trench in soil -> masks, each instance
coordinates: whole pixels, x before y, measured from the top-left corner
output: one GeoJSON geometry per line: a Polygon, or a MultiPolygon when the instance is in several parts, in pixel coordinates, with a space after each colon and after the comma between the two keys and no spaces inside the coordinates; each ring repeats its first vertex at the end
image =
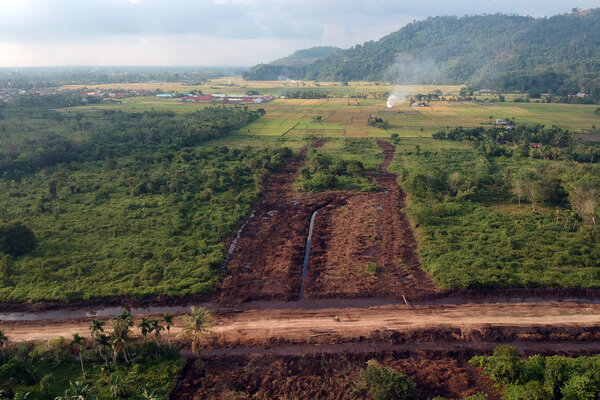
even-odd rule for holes
{"type": "Polygon", "coordinates": [[[311,242],[313,231],[315,219],[317,214],[320,209],[316,209],[312,214],[309,226],[309,230],[306,242],[306,248],[302,267],[301,280],[302,278],[299,293],[299,297],[298,295],[299,300],[303,300],[304,296],[307,270],[309,261],[310,253],[311,242]]]}

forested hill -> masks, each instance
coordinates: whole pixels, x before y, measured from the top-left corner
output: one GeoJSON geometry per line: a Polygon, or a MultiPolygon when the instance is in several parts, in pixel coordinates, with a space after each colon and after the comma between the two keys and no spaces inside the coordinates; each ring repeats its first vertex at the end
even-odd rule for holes
{"type": "Polygon", "coordinates": [[[249,71],[244,74],[244,78],[250,80],[282,80],[290,76],[298,78],[302,77],[305,72],[307,66],[334,54],[342,53],[342,48],[327,46],[321,47],[314,47],[296,51],[289,56],[278,59],[267,64],[261,64],[254,67],[249,71]]]}
{"type": "Polygon", "coordinates": [[[300,66],[309,65],[319,60],[327,57],[333,54],[337,54],[344,50],[340,49],[342,48],[328,46],[316,47],[296,51],[291,55],[271,62],[272,65],[291,66],[300,66]]]}
{"type": "MultiPolygon", "coordinates": [[[[570,12],[549,18],[536,18],[501,14],[463,17],[432,17],[425,20],[411,23],[399,30],[376,41],[371,41],[331,55],[306,66],[288,70],[288,78],[330,81],[371,80],[383,80],[407,84],[458,84],[469,83],[475,86],[508,89],[558,91],[600,90],[600,9],[570,12]]],[[[266,71],[263,64],[253,68],[246,77],[253,79],[272,79],[272,71],[266,71]],[[261,77],[261,71],[270,73],[271,77],[261,77]]],[[[268,65],[273,69],[279,66],[268,65]]]]}

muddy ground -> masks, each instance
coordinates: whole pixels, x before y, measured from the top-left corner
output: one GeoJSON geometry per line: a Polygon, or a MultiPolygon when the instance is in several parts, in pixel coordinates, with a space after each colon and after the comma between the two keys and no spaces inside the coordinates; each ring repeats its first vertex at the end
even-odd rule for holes
{"type": "MultiPolygon", "coordinates": [[[[298,300],[301,283],[302,266],[311,215],[313,211],[328,204],[342,204],[354,194],[347,192],[331,192],[319,194],[303,194],[296,191],[293,185],[299,169],[305,164],[306,151],[302,151],[288,161],[283,171],[273,176],[265,186],[265,194],[242,230],[234,251],[226,265],[227,276],[222,286],[219,300],[224,303],[243,302],[254,300],[298,300]]],[[[317,148],[324,144],[325,140],[319,140],[312,143],[312,147],[317,148]]]]}
{"type": "Polygon", "coordinates": [[[388,352],[387,353],[351,355],[330,355],[322,354],[306,356],[255,356],[205,357],[189,369],[181,387],[175,398],[180,399],[356,399],[370,399],[360,378],[360,371],[367,366],[367,362],[375,362],[401,372],[410,377],[419,386],[421,398],[425,399],[437,396],[443,396],[449,399],[458,398],[473,394],[480,390],[479,375],[472,373],[471,368],[465,362],[449,358],[429,359],[407,354],[388,352]]]}
{"type": "MultiPolygon", "coordinates": [[[[394,158],[395,147],[388,142],[378,141],[384,155],[384,161],[377,172],[369,177],[378,183],[379,191],[372,193],[342,191],[319,193],[298,193],[293,186],[298,171],[304,164],[304,151],[290,160],[284,171],[274,176],[266,186],[265,195],[242,231],[234,252],[227,265],[227,274],[220,297],[222,302],[261,300],[294,300],[300,297],[302,268],[311,215],[317,210],[303,297],[307,299],[328,298],[388,297],[400,299],[404,296],[410,299],[439,292],[419,266],[416,245],[406,215],[401,211],[405,204],[405,194],[398,185],[396,176],[386,171],[394,158]]],[[[322,146],[322,142],[313,143],[313,147],[322,146]]]]}
{"type": "Polygon", "coordinates": [[[405,206],[405,194],[398,184],[396,175],[388,172],[388,168],[394,157],[395,147],[387,142],[379,141],[378,145],[382,148],[384,160],[377,173],[370,176],[377,184],[379,189],[376,193],[360,194],[352,197],[342,206],[328,205],[319,212],[316,218],[306,285],[306,298],[337,298],[388,297],[400,299],[404,296],[410,300],[426,297],[432,297],[439,292],[425,272],[419,268],[419,261],[416,251],[416,244],[406,215],[402,210],[405,206]]]}

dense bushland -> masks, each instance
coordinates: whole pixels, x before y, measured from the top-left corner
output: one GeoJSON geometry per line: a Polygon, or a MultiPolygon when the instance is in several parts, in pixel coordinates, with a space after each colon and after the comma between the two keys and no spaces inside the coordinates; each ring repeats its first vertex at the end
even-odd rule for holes
{"type": "Polygon", "coordinates": [[[368,167],[372,169],[380,162],[378,149],[374,146],[373,142],[365,139],[344,139],[320,149],[310,149],[306,157],[306,166],[300,169],[296,185],[299,190],[304,191],[347,190],[371,191],[376,189],[376,185],[369,179],[364,176],[366,168],[364,163],[368,163],[368,167]]]}
{"type": "Polygon", "coordinates": [[[6,145],[0,148],[0,176],[15,177],[61,163],[101,160],[129,155],[135,152],[147,152],[195,146],[204,141],[224,136],[259,118],[262,114],[258,111],[252,111],[242,108],[208,107],[195,112],[181,115],[169,112],[148,111],[141,113],[126,113],[121,111],[109,110],[91,114],[74,113],[38,112],[38,119],[50,120],[50,124],[43,126],[42,130],[52,126],[52,120],[61,125],[66,121],[75,120],[71,135],[49,133],[32,137],[23,132],[8,135],[2,140],[6,145]]]}
{"type": "Polygon", "coordinates": [[[483,368],[485,373],[493,379],[498,386],[502,387],[502,397],[507,400],[530,400],[534,399],[547,400],[561,399],[568,400],[595,399],[600,396],[600,356],[585,356],[574,358],[558,356],[543,357],[539,355],[535,355],[523,360],[518,357],[516,348],[508,346],[500,346],[495,349],[492,356],[476,356],[470,362],[475,365],[483,368]]]}
{"type": "Polygon", "coordinates": [[[18,181],[6,179],[0,180],[0,221],[23,221],[35,234],[38,248],[19,258],[8,255],[0,258],[0,300],[7,301],[70,300],[84,298],[121,295],[136,296],[164,294],[179,295],[208,292],[218,283],[223,255],[223,241],[256,202],[266,176],[283,166],[289,150],[209,148],[198,147],[152,152],[138,152],[128,157],[59,165],[41,170],[18,181]]]}
{"type": "Polygon", "coordinates": [[[490,157],[475,149],[446,149],[434,142],[435,150],[413,150],[399,145],[400,154],[393,167],[399,174],[403,186],[409,194],[408,214],[417,226],[417,237],[424,268],[428,270],[440,286],[447,288],[520,287],[600,287],[600,276],[598,272],[600,252],[600,231],[597,223],[600,200],[600,168],[596,165],[542,160],[516,155],[512,157],[490,157]]]}
{"type": "Polygon", "coordinates": [[[179,115],[166,112],[127,113],[110,110],[98,112],[60,112],[38,109],[27,112],[21,109],[12,110],[8,117],[11,128],[0,137],[0,301],[74,300],[115,296],[180,295],[206,293],[219,284],[225,239],[249,212],[263,190],[262,183],[269,174],[283,166],[291,150],[284,148],[275,149],[231,148],[223,146],[199,147],[205,140],[223,137],[258,118],[263,113],[242,108],[209,107],[191,113],[179,115]],[[23,129],[19,130],[17,121],[23,118],[23,129]]]}

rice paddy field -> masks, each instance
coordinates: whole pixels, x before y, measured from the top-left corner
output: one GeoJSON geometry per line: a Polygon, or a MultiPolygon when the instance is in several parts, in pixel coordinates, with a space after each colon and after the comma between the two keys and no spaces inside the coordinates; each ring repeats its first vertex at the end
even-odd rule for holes
{"type": "MultiPolygon", "coordinates": [[[[319,99],[280,99],[264,104],[248,104],[249,108],[265,108],[267,115],[243,129],[240,134],[263,136],[287,136],[362,137],[385,138],[396,132],[401,137],[425,138],[440,130],[458,127],[489,126],[491,122],[498,118],[515,120],[518,124],[531,123],[542,123],[548,126],[556,125],[577,132],[588,131],[600,123],[600,116],[594,113],[595,105],[584,105],[504,102],[497,103],[442,101],[432,101],[427,107],[413,107],[408,100],[392,108],[386,107],[386,95],[396,88],[401,92],[427,94],[439,88],[445,97],[459,94],[460,86],[437,86],[395,87],[390,85],[365,82],[354,82],[346,86],[333,83],[299,82],[253,82],[236,79],[221,79],[202,85],[191,86],[169,83],[156,83],[109,85],[98,85],[90,88],[134,90],[132,89],[161,90],[165,92],[182,92],[198,89],[205,93],[242,94],[249,90],[255,90],[262,94],[279,96],[287,91],[306,90],[326,92],[329,98],[319,99]],[[389,123],[387,130],[367,125],[370,116],[381,118],[389,123]],[[352,98],[356,94],[367,98],[352,98]]],[[[80,111],[113,108],[131,112],[141,112],[149,110],[166,110],[180,113],[191,112],[203,107],[212,106],[207,103],[183,103],[178,99],[160,99],[153,96],[125,98],[119,101],[75,108],[80,111]]]]}

